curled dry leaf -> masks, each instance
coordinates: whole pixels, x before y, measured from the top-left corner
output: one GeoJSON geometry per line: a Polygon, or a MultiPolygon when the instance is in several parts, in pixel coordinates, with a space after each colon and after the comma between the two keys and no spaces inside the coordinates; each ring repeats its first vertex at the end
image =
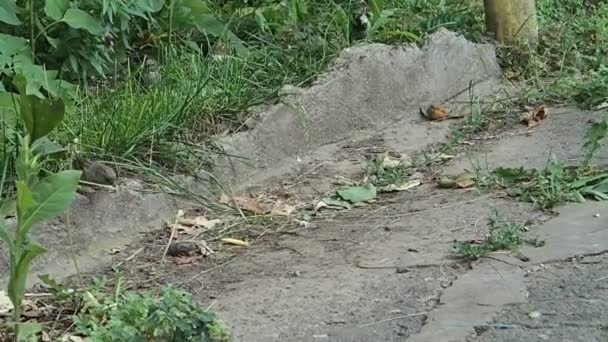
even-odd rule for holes
{"type": "Polygon", "coordinates": [[[549,112],[547,108],[543,105],[542,105],[521,114],[521,122],[525,124],[530,128],[538,126],[541,122],[543,120],[548,116],[549,112]]]}
{"type": "Polygon", "coordinates": [[[257,201],[257,199],[249,197],[235,197],[233,198],[223,193],[220,198],[220,203],[228,205],[232,207],[236,204],[242,210],[251,213],[255,215],[261,215],[266,214],[270,211],[257,201]]]}
{"type": "Polygon", "coordinates": [[[249,246],[249,243],[245,241],[237,239],[228,238],[224,238],[220,240],[225,243],[234,245],[239,246],[245,247],[249,246]]]}

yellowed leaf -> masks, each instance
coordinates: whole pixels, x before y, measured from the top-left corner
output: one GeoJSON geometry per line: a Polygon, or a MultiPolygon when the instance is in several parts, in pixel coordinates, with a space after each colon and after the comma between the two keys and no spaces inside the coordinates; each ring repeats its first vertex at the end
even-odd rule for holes
{"type": "Polygon", "coordinates": [[[222,238],[221,241],[228,244],[232,244],[233,245],[246,247],[249,246],[249,243],[245,241],[237,239],[227,238],[222,238]]]}
{"type": "Polygon", "coordinates": [[[455,182],[458,187],[463,188],[467,188],[472,186],[476,184],[475,180],[470,178],[468,179],[462,179],[458,180],[455,182]]]}
{"type": "Polygon", "coordinates": [[[387,186],[383,187],[382,186],[379,190],[382,192],[396,192],[409,190],[422,184],[423,183],[419,180],[411,180],[402,184],[391,184],[387,186]]]}

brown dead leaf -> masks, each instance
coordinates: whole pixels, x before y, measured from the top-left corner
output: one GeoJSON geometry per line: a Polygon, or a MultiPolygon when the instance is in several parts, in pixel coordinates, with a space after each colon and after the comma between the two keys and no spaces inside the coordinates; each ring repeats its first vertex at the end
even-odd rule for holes
{"type": "Polygon", "coordinates": [[[549,112],[547,108],[543,105],[542,105],[521,114],[521,122],[525,124],[530,128],[538,126],[541,122],[543,120],[548,116],[549,112]]]}
{"type": "Polygon", "coordinates": [[[290,216],[296,209],[294,206],[286,204],[281,201],[277,201],[273,206],[270,212],[270,215],[275,216],[290,216]]]}
{"type": "Polygon", "coordinates": [[[224,193],[220,197],[220,203],[228,205],[234,208],[235,202],[241,210],[246,211],[255,215],[260,215],[265,214],[269,212],[269,210],[259,203],[257,199],[249,197],[236,197],[232,198],[224,193]]]}

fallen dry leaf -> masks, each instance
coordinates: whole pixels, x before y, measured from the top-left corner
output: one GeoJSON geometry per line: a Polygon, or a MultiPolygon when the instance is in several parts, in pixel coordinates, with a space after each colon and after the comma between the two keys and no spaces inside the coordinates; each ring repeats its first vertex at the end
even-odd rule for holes
{"type": "Polygon", "coordinates": [[[178,219],[178,224],[179,224],[183,226],[196,227],[200,227],[208,229],[210,229],[214,228],[217,224],[221,223],[221,220],[217,219],[211,220],[208,219],[204,216],[198,216],[194,218],[182,218],[178,219]]]}
{"type": "Polygon", "coordinates": [[[464,172],[456,176],[450,177],[442,177],[439,181],[439,187],[444,188],[468,188],[476,184],[476,180],[474,175],[468,172],[464,172]]]}
{"type": "Polygon", "coordinates": [[[528,128],[532,128],[538,126],[541,122],[543,120],[548,116],[549,112],[547,108],[543,105],[542,105],[526,112],[522,113],[521,118],[520,117],[522,123],[527,124],[528,128]]]}
{"type": "Polygon", "coordinates": [[[223,193],[220,197],[220,203],[228,205],[234,207],[235,202],[241,210],[257,215],[261,215],[265,214],[269,212],[269,210],[259,203],[257,199],[253,198],[245,197],[235,197],[233,198],[223,193]]]}
{"type": "Polygon", "coordinates": [[[228,238],[224,238],[220,240],[225,243],[234,245],[239,246],[245,247],[249,246],[249,243],[245,241],[236,239],[228,238]]]}
{"type": "Polygon", "coordinates": [[[277,201],[273,206],[270,212],[270,215],[275,216],[290,216],[296,209],[295,207],[284,203],[280,201],[277,201]]]}
{"type": "Polygon", "coordinates": [[[400,184],[391,184],[387,186],[383,187],[382,186],[379,190],[382,192],[397,192],[409,190],[422,184],[423,183],[419,180],[413,180],[400,184]]]}

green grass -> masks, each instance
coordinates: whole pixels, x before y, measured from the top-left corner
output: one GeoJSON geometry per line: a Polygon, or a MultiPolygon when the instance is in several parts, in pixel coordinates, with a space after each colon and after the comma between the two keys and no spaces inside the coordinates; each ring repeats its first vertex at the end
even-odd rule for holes
{"type": "Polygon", "coordinates": [[[473,163],[473,169],[478,186],[482,189],[493,189],[504,190],[511,196],[526,202],[530,202],[544,209],[549,210],[559,205],[570,202],[583,202],[587,199],[602,200],[608,200],[608,170],[595,166],[591,164],[597,152],[603,147],[603,143],[608,133],[608,125],[605,121],[594,124],[589,128],[585,136],[581,151],[582,157],[576,165],[565,165],[559,160],[551,156],[543,169],[517,167],[500,167],[493,170],[483,169],[479,163],[473,163]]]}
{"type": "MultiPolygon", "coordinates": [[[[134,73],[112,89],[101,89],[100,95],[86,97],[77,105],[75,113],[69,116],[55,137],[64,145],[76,141],[79,153],[92,158],[149,167],[174,172],[195,174],[210,167],[213,155],[222,151],[211,142],[217,134],[238,129],[246,118],[245,109],[275,97],[282,86],[289,84],[303,86],[310,84],[333,60],[339,51],[355,42],[349,32],[348,20],[359,9],[355,1],[299,1],[307,7],[307,12],[294,14],[288,8],[280,7],[274,13],[273,7],[263,4],[259,9],[266,19],[264,26],[252,15],[245,15],[229,6],[212,7],[218,17],[229,23],[230,30],[243,41],[247,49],[247,55],[235,54],[221,60],[214,60],[205,54],[174,46],[166,48],[160,58],[162,62],[161,83],[151,87],[142,87],[134,73]]],[[[374,33],[373,40],[394,43],[420,41],[424,35],[443,26],[464,32],[477,32],[480,26],[479,8],[469,9],[457,1],[388,1],[384,7],[392,13],[374,33]]]]}
{"type": "Polygon", "coordinates": [[[536,239],[526,239],[522,237],[527,228],[522,224],[500,218],[496,213],[495,216],[488,220],[488,225],[489,231],[485,238],[480,241],[455,241],[453,247],[454,254],[458,257],[467,260],[475,260],[484,257],[493,252],[512,250],[524,244],[529,244],[538,247],[545,243],[536,239]]]}
{"type": "MultiPolygon", "coordinates": [[[[341,50],[355,43],[348,20],[360,9],[359,1],[350,0],[323,1],[317,0],[297,0],[298,7],[275,6],[280,1],[252,1],[264,21],[250,9],[236,7],[236,2],[227,1],[211,7],[215,15],[226,23],[247,49],[247,54],[234,54],[220,61],[211,59],[205,51],[199,52],[174,45],[162,49],[162,81],[154,87],[142,87],[133,76],[111,90],[103,89],[100,96],[84,97],[73,112],[55,136],[63,145],[78,140],[78,150],[89,157],[136,165],[145,165],[159,170],[194,174],[211,166],[214,154],[222,152],[212,141],[218,133],[238,130],[247,118],[246,109],[274,98],[283,85],[289,84],[305,86],[311,83],[319,73],[323,72],[341,50]]],[[[579,0],[559,1],[539,0],[540,44],[535,51],[506,46],[499,49],[501,60],[510,74],[526,88],[525,100],[532,102],[548,101],[575,102],[584,107],[590,107],[603,103],[608,92],[607,46],[608,38],[608,4],[593,10],[582,6],[579,0]]],[[[483,10],[476,1],[450,0],[386,0],[383,15],[373,17],[375,27],[368,39],[393,44],[412,42],[422,43],[425,36],[442,27],[457,31],[475,41],[488,41],[484,34],[483,10]]],[[[487,123],[480,113],[488,107],[473,107],[463,126],[451,136],[455,143],[484,129],[487,123]]]]}

